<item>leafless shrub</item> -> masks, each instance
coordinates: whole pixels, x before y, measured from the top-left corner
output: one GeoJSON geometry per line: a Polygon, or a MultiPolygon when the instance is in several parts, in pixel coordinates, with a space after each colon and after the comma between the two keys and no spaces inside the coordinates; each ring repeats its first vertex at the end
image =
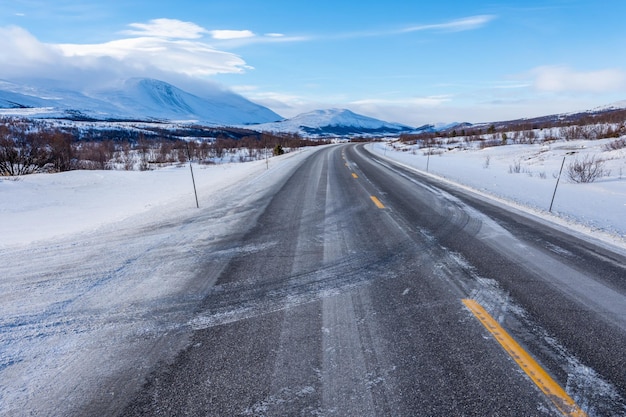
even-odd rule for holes
{"type": "Polygon", "coordinates": [[[29,174],[39,171],[49,160],[49,155],[44,146],[35,136],[22,135],[16,138],[11,138],[8,132],[0,132],[0,176],[13,176],[29,174]]]}
{"type": "Polygon", "coordinates": [[[608,151],[619,150],[625,148],[626,148],[626,140],[625,138],[621,138],[604,145],[602,150],[608,151]]]}
{"type": "Polygon", "coordinates": [[[502,140],[499,140],[492,137],[491,139],[488,139],[480,141],[479,146],[480,149],[484,149],[503,145],[503,144],[502,140]]]}
{"type": "Polygon", "coordinates": [[[76,153],[79,169],[95,170],[112,169],[111,160],[113,159],[115,152],[115,146],[113,142],[109,141],[104,141],[100,142],[89,142],[83,143],[77,146],[76,153]]]}
{"type": "Polygon", "coordinates": [[[440,156],[445,152],[441,149],[435,148],[429,148],[422,154],[425,156],[429,155],[433,156],[436,155],[440,155],[440,156]]]}
{"type": "Polygon", "coordinates": [[[576,159],[576,160],[568,165],[567,172],[570,180],[576,183],[590,183],[601,177],[610,175],[610,172],[604,169],[604,160],[596,159],[595,156],[585,156],[583,160],[576,159]]]}
{"type": "Polygon", "coordinates": [[[513,164],[514,165],[509,165],[509,173],[521,173],[521,160],[515,160],[513,164]]]}

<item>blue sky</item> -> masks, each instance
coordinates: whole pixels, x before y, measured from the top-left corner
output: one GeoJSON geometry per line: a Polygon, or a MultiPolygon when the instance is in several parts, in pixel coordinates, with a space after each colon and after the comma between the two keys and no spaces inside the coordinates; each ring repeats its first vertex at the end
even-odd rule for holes
{"type": "Polygon", "coordinates": [[[347,108],[366,115],[417,126],[426,123],[462,121],[481,122],[583,110],[626,99],[626,0],[589,1],[571,0],[539,1],[463,1],[409,2],[405,0],[296,2],[275,0],[256,1],[60,0],[0,0],[0,80],[51,79],[72,88],[95,89],[135,76],[160,78],[200,95],[213,88],[228,88],[287,117],[313,109],[335,107],[347,108]]]}

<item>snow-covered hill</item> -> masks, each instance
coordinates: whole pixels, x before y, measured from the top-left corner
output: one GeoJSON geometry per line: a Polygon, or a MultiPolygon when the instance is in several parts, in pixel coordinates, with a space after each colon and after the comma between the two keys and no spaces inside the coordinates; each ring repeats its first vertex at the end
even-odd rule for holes
{"type": "Polygon", "coordinates": [[[390,123],[377,119],[358,114],[346,109],[329,109],[325,110],[317,110],[299,115],[283,121],[274,123],[267,123],[251,126],[251,128],[262,131],[293,133],[297,133],[309,137],[370,135],[398,134],[404,132],[414,131],[413,127],[396,123],[390,123]]]}
{"type": "Polygon", "coordinates": [[[597,111],[595,112],[602,111],[606,111],[615,110],[626,109],[626,100],[622,100],[620,101],[614,102],[604,106],[602,106],[595,108],[590,111],[597,111]]]}
{"type": "Polygon", "coordinates": [[[214,125],[244,125],[277,121],[283,118],[266,107],[254,103],[235,93],[224,90],[216,90],[206,97],[202,97],[189,93],[163,81],[136,78],[127,80],[119,87],[89,92],[78,92],[56,87],[36,86],[0,81],[0,114],[33,117],[75,117],[79,115],[101,120],[116,119],[165,120],[171,121],[196,122],[214,125]]]}

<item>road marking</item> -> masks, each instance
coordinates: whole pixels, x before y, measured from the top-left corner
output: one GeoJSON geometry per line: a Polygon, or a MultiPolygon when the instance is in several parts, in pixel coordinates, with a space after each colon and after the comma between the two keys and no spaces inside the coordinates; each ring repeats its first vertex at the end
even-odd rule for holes
{"type": "Polygon", "coordinates": [[[376,196],[371,196],[371,199],[374,203],[379,209],[384,209],[385,207],[376,196]]]}
{"type": "Polygon", "coordinates": [[[358,178],[358,175],[356,173],[352,173],[352,177],[356,179],[358,178]]]}
{"type": "Polygon", "coordinates": [[[587,415],[574,401],[547,373],[488,313],[479,303],[471,299],[463,299],[462,302],[493,336],[522,369],[541,390],[565,416],[572,417],[586,417],[587,415]]]}

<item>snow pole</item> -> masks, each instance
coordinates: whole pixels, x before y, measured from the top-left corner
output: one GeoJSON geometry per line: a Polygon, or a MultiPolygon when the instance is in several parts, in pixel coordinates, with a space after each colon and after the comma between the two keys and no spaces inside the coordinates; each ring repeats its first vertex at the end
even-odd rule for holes
{"type": "Polygon", "coordinates": [[[564,166],[565,160],[567,155],[571,155],[577,153],[575,152],[567,152],[563,158],[562,163],[557,180],[553,194],[551,202],[549,209],[549,212],[551,212],[553,204],[557,190],[559,183],[562,171],[564,166]]]}
{"type": "Polygon", "coordinates": [[[190,153],[189,142],[187,142],[187,147],[188,159],[191,175],[195,198],[197,208],[199,208],[199,205],[197,193],[194,176],[192,166],[190,153]]]}

